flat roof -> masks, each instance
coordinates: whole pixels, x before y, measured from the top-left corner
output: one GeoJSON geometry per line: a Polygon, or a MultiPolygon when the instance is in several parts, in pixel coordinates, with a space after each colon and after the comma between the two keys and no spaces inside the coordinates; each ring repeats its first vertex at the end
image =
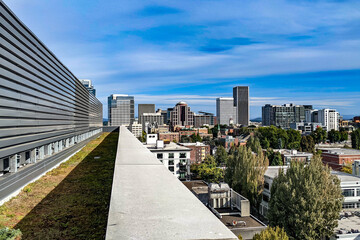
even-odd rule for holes
{"type": "Polygon", "coordinates": [[[267,176],[273,179],[278,176],[279,169],[284,169],[285,173],[286,171],[288,167],[289,166],[269,166],[265,172],[265,176],[267,176]]]}
{"type": "Polygon", "coordinates": [[[360,177],[350,174],[338,171],[331,171],[332,176],[333,175],[336,175],[340,180],[342,182],[360,182],[360,177]]]}
{"type": "Polygon", "coordinates": [[[190,151],[192,150],[188,148],[177,144],[173,142],[171,142],[167,144],[164,143],[164,148],[156,148],[156,145],[152,144],[147,144],[143,146],[145,146],[151,151],[190,151]]]}
{"type": "MultiPolygon", "coordinates": [[[[259,222],[251,216],[248,216],[242,217],[239,215],[222,215],[222,217],[220,220],[222,223],[230,229],[239,228],[243,228],[260,227],[264,227],[265,225],[259,222]],[[242,221],[246,223],[245,225],[240,223],[236,224],[238,225],[233,226],[232,223],[233,220],[238,221],[242,221]]],[[[217,208],[216,210],[218,210],[217,208]]]]}
{"type": "MultiPolygon", "coordinates": [[[[343,230],[347,231],[351,231],[352,229],[360,231],[360,217],[355,215],[354,215],[347,217],[344,216],[344,213],[341,213],[342,218],[339,220],[338,221],[338,225],[335,229],[335,231],[343,230]]],[[[360,233],[357,234],[360,235],[360,233]]]]}
{"type": "Polygon", "coordinates": [[[339,155],[360,155],[360,150],[344,148],[319,148],[320,150],[325,151],[327,151],[323,153],[327,153],[339,155]]]}
{"type": "Polygon", "coordinates": [[[232,232],[221,223],[221,221],[198,200],[153,154],[124,127],[120,127],[118,146],[113,181],[109,213],[106,236],[106,240],[131,239],[226,239],[236,240],[237,238],[232,232]]]}

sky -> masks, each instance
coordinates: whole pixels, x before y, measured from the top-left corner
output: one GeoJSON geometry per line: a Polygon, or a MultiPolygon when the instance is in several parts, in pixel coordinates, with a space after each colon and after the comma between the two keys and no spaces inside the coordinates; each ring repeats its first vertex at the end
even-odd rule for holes
{"type": "Polygon", "coordinates": [[[231,97],[233,86],[250,86],[250,118],[261,117],[261,106],[268,104],[312,104],[316,108],[335,108],[343,115],[360,115],[360,1],[334,0],[330,1],[294,0],[196,0],[166,1],[72,0],[3,0],[13,11],[78,78],[91,79],[97,92],[97,97],[103,104],[104,118],[107,118],[107,97],[112,94],[128,94],[135,97],[135,104],[144,103],[155,103],[157,108],[166,108],[174,106],[178,101],[186,101],[193,111],[207,111],[215,113],[217,97],[231,97]]]}

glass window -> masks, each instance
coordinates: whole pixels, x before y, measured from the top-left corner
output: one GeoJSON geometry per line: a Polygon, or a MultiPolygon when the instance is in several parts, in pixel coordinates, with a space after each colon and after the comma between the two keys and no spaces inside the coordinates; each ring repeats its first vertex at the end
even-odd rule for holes
{"type": "Polygon", "coordinates": [[[162,153],[158,153],[157,156],[158,159],[162,159],[163,158],[163,154],[162,153]]]}
{"type": "Polygon", "coordinates": [[[169,157],[167,158],[174,158],[174,153],[169,153],[169,157]]]}
{"type": "Polygon", "coordinates": [[[358,188],[357,191],[357,196],[360,196],[360,188],[358,188]]]}
{"type": "Polygon", "coordinates": [[[343,191],[343,195],[344,197],[348,197],[355,196],[355,192],[354,189],[344,189],[343,191]]]}
{"type": "Polygon", "coordinates": [[[172,172],[174,172],[174,166],[169,166],[168,169],[172,172]]]}
{"type": "Polygon", "coordinates": [[[263,194],[263,201],[268,202],[269,202],[269,196],[265,194],[263,194]]]}
{"type": "Polygon", "coordinates": [[[186,158],[186,153],[180,153],[180,158],[186,158]]]}
{"type": "Polygon", "coordinates": [[[174,165],[174,160],[169,160],[168,165],[174,165]]]}
{"type": "Polygon", "coordinates": [[[264,188],[268,190],[270,190],[269,187],[269,183],[267,182],[264,183],[264,188]]]}
{"type": "Polygon", "coordinates": [[[344,209],[351,208],[355,208],[355,203],[343,203],[342,205],[344,209]]]}

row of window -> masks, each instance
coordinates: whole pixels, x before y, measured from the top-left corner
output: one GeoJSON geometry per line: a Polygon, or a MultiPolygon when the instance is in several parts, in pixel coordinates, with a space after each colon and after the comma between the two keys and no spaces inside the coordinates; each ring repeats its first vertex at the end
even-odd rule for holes
{"type": "MultiPolygon", "coordinates": [[[[169,166],[173,166],[174,164],[174,160],[169,160],[168,163],[169,166]]],[[[186,163],[186,159],[180,159],[180,163],[182,164],[186,163]]],[[[163,163],[163,160],[161,160],[159,161],[163,163]]]]}
{"type": "Polygon", "coordinates": [[[356,190],[356,196],[360,196],[360,188],[355,189],[344,189],[342,192],[343,196],[346,197],[354,197],[355,195],[355,190],[356,190]]]}
{"type": "Polygon", "coordinates": [[[343,209],[356,208],[360,208],[360,203],[343,203],[342,206],[343,209]]]}
{"type": "MultiPolygon", "coordinates": [[[[163,159],[163,153],[158,153],[157,156],[158,159],[163,159]]],[[[181,158],[186,158],[186,153],[180,153],[179,156],[181,158]]],[[[168,156],[168,158],[174,158],[174,153],[169,153],[168,156]]]]}

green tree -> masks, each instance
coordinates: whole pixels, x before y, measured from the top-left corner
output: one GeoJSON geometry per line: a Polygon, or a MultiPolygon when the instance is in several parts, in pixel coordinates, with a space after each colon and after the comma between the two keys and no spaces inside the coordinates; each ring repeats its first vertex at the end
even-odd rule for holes
{"type": "Polygon", "coordinates": [[[266,155],[268,159],[270,167],[271,166],[279,166],[283,165],[283,160],[281,155],[280,152],[275,152],[273,149],[269,148],[268,150],[267,148],[266,155]]]}
{"type": "Polygon", "coordinates": [[[348,164],[344,165],[341,169],[341,171],[349,174],[352,174],[352,165],[351,164],[348,164]]]}
{"type": "Polygon", "coordinates": [[[263,139],[262,138],[261,145],[263,149],[267,149],[270,148],[270,143],[266,137],[263,139]]]}
{"type": "Polygon", "coordinates": [[[339,142],[341,138],[341,136],[340,132],[333,129],[332,130],[328,132],[328,137],[327,137],[330,142],[332,143],[339,142]]]}
{"type": "Polygon", "coordinates": [[[202,142],[202,139],[199,134],[192,134],[191,137],[191,141],[194,143],[198,142],[202,142]]]}
{"type": "Polygon", "coordinates": [[[181,135],[180,142],[183,143],[189,143],[193,140],[188,136],[184,135],[182,137],[181,135]]]}
{"type": "Polygon", "coordinates": [[[220,168],[218,168],[215,160],[213,156],[209,155],[205,158],[204,162],[199,165],[197,169],[198,173],[198,176],[205,181],[209,183],[215,182],[218,183],[224,179],[224,171],[220,168]]]}
{"type": "Polygon", "coordinates": [[[314,153],[315,149],[315,143],[312,136],[308,135],[309,136],[304,136],[301,138],[300,147],[301,147],[300,150],[304,152],[307,152],[314,153]]]}
{"type": "Polygon", "coordinates": [[[320,239],[332,236],[338,220],[343,198],[340,186],[340,181],[336,176],[332,175],[328,166],[324,166],[320,157],[316,155],[308,165],[302,162],[292,162],[286,173],[280,169],[278,176],[274,179],[271,191],[271,198],[269,204],[268,218],[271,226],[278,226],[283,228],[291,239],[320,239]]]}
{"type": "Polygon", "coordinates": [[[215,156],[215,160],[217,164],[217,166],[219,166],[223,164],[226,164],[228,159],[228,154],[223,146],[219,146],[217,149],[214,158],[215,156]]]}
{"type": "Polygon", "coordinates": [[[261,233],[258,233],[254,235],[253,240],[289,240],[289,238],[283,228],[275,227],[267,227],[267,228],[261,231],[261,233]]]}
{"type": "Polygon", "coordinates": [[[316,144],[321,143],[325,141],[326,139],[327,134],[325,130],[324,131],[321,127],[317,127],[316,130],[311,133],[311,135],[313,138],[316,144]]]}
{"type": "Polygon", "coordinates": [[[348,139],[348,135],[350,134],[346,131],[342,129],[341,131],[340,129],[340,140],[341,142],[349,140],[348,139]]]}
{"type": "Polygon", "coordinates": [[[248,140],[247,141],[246,146],[251,149],[254,153],[258,153],[263,150],[262,149],[260,142],[258,138],[253,136],[250,136],[248,140]]]}
{"type": "Polygon", "coordinates": [[[286,132],[288,137],[288,141],[287,148],[290,149],[300,150],[300,147],[301,135],[299,131],[292,129],[288,129],[286,132]]]}
{"type": "Polygon", "coordinates": [[[250,200],[251,204],[258,209],[262,198],[262,194],[264,181],[264,174],[268,166],[268,160],[261,152],[258,154],[253,154],[250,148],[245,146],[241,146],[229,157],[225,176],[226,182],[229,183],[232,188],[250,200]]]}
{"type": "Polygon", "coordinates": [[[352,132],[351,134],[352,148],[356,149],[360,149],[360,128],[358,128],[358,129],[352,132]]]}
{"type": "Polygon", "coordinates": [[[140,138],[141,143],[142,142],[146,142],[146,139],[147,135],[145,131],[142,131],[142,136],[140,138]]]}

